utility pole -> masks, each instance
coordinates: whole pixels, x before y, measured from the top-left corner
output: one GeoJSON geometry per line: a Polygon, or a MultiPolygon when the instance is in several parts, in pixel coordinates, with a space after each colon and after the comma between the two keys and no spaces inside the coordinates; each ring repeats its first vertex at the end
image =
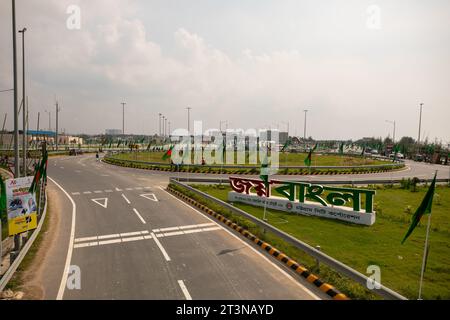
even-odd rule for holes
{"type": "Polygon", "coordinates": [[[18,95],[17,88],[18,90],[17,83],[17,63],[16,46],[17,48],[16,41],[16,23],[15,4],[15,0],[12,0],[12,23],[13,45],[13,71],[14,93],[14,136],[15,170],[14,174],[16,178],[20,177],[19,164],[19,160],[20,156],[19,151],[19,140],[18,119],[18,100],[17,102],[18,95]]]}
{"type": "Polygon", "coordinates": [[[162,135],[165,139],[165,129],[164,125],[165,121],[165,116],[162,116],[162,135]]]}
{"type": "Polygon", "coordinates": [[[22,116],[23,124],[23,135],[22,148],[23,156],[22,158],[23,162],[23,176],[26,177],[27,175],[27,162],[26,158],[27,154],[26,145],[27,140],[26,135],[27,137],[26,126],[26,103],[25,99],[26,95],[25,80],[25,33],[27,30],[26,28],[22,28],[24,29],[17,31],[22,34],[22,80],[23,84],[22,89],[22,99],[23,107],[22,112],[23,118],[22,116]]]}

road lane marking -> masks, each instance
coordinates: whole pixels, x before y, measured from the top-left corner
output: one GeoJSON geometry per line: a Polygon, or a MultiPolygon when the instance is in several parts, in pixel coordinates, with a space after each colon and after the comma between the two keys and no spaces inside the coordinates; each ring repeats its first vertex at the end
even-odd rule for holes
{"type": "MultiPolygon", "coordinates": [[[[106,235],[78,238],[74,240],[74,248],[90,247],[110,244],[130,242],[132,241],[145,240],[153,239],[153,237],[161,238],[175,236],[183,235],[187,235],[193,233],[199,233],[220,230],[222,229],[218,227],[214,227],[212,228],[201,228],[194,230],[188,230],[184,231],[182,230],[171,232],[164,233],[158,229],[158,233],[154,232],[153,231],[150,235],[148,230],[133,232],[106,235]]],[[[182,227],[176,227],[180,229],[182,227]]]]}
{"type": "Polygon", "coordinates": [[[96,236],[92,237],[78,238],[74,240],[75,243],[82,242],[97,240],[99,238],[96,236]]]}
{"type": "Polygon", "coordinates": [[[187,288],[182,280],[178,280],[178,283],[187,301],[188,300],[192,300],[192,298],[188,290],[187,289],[187,288]]]}
{"type": "Polygon", "coordinates": [[[101,245],[106,245],[110,244],[121,243],[123,240],[119,238],[120,239],[115,239],[109,240],[99,241],[98,245],[100,246],[101,245]]]}
{"type": "Polygon", "coordinates": [[[92,194],[92,192],[90,191],[87,191],[83,192],[83,194],[92,194]]]}
{"type": "Polygon", "coordinates": [[[217,225],[214,223],[203,223],[205,224],[189,225],[185,226],[181,226],[180,229],[190,229],[200,227],[205,227],[217,225]]]}
{"type": "Polygon", "coordinates": [[[72,195],[80,195],[80,192],[73,192],[72,195]]]}
{"type": "Polygon", "coordinates": [[[259,251],[248,243],[238,236],[234,234],[229,230],[212,219],[205,214],[194,208],[189,205],[180,199],[179,199],[164,189],[163,187],[159,186],[158,188],[182,204],[193,211],[210,221],[217,225],[217,226],[242,243],[247,247],[254,252],[259,256],[292,281],[302,289],[306,293],[310,295],[313,299],[318,300],[322,300],[318,296],[311,291],[280,267],[270,260],[259,251]]]}
{"type": "Polygon", "coordinates": [[[106,193],[111,193],[115,191],[112,190],[105,190],[106,193]]]}
{"type": "Polygon", "coordinates": [[[98,240],[102,240],[107,239],[116,238],[120,237],[120,234],[110,234],[112,235],[108,235],[98,236],[98,240]]]}
{"type": "Polygon", "coordinates": [[[135,241],[144,240],[144,237],[142,236],[136,236],[138,237],[122,238],[122,242],[126,242],[135,241]]]}
{"type": "Polygon", "coordinates": [[[172,232],[164,233],[164,237],[175,236],[184,234],[184,232],[180,231],[174,231],[176,232],[172,232]]]}
{"type": "Polygon", "coordinates": [[[65,263],[64,270],[58,291],[56,300],[63,300],[64,291],[66,287],[69,271],[72,255],[74,245],[75,233],[76,211],[76,205],[74,201],[67,191],[58,184],[55,180],[50,177],[48,177],[59,189],[63,191],[63,192],[69,199],[72,205],[72,216],[70,236],[69,241],[69,245],[65,263]]]}
{"type": "Polygon", "coordinates": [[[124,190],[118,188],[117,186],[115,189],[117,192],[120,192],[124,190]]]}
{"type": "Polygon", "coordinates": [[[153,193],[148,193],[150,194],[145,194],[139,195],[142,197],[155,202],[158,202],[158,199],[157,199],[155,194],[153,193]]]}
{"type": "Polygon", "coordinates": [[[131,203],[127,197],[123,194],[122,195],[122,196],[128,204],[132,204],[131,203]]]}
{"type": "Polygon", "coordinates": [[[93,192],[96,194],[99,194],[104,192],[102,191],[98,190],[93,192]]]}
{"type": "Polygon", "coordinates": [[[132,188],[127,188],[124,190],[131,191],[134,189],[132,188]]]}
{"type": "Polygon", "coordinates": [[[146,222],[142,217],[137,210],[138,209],[133,208],[133,210],[135,213],[139,218],[143,224],[146,224],[146,222]]]}
{"type": "Polygon", "coordinates": [[[93,202],[101,206],[106,209],[107,209],[108,203],[108,198],[100,198],[96,199],[91,199],[93,202]]]}
{"type": "Polygon", "coordinates": [[[153,238],[158,247],[162,253],[167,262],[171,261],[170,257],[169,256],[164,248],[160,242],[157,238],[154,233],[151,233],[151,235],[153,238]]]}

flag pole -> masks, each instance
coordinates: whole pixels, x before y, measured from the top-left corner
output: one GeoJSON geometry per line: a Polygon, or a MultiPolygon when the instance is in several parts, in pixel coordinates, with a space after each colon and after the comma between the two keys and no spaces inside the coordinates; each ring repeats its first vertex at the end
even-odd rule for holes
{"type": "Polygon", "coordinates": [[[421,274],[419,288],[419,293],[418,300],[422,300],[422,292],[423,280],[425,269],[426,262],[427,258],[428,245],[429,235],[431,220],[431,213],[432,215],[431,211],[428,217],[427,228],[425,243],[423,256],[422,263],[421,274]]]}
{"type": "MultiPolygon", "coordinates": [[[[421,274],[419,286],[419,291],[418,300],[422,300],[422,294],[423,280],[425,269],[427,258],[428,244],[429,238],[429,234],[431,222],[431,216],[432,214],[431,209],[428,218],[426,236],[424,250],[422,262],[421,274]]],[[[437,175],[437,169],[435,173],[435,179],[437,175]]]]}

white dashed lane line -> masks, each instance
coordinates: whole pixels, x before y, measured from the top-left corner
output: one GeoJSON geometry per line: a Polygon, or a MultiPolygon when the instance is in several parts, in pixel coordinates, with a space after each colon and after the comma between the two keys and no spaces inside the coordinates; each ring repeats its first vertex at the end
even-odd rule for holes
{"type": "Polygon", "coordinates": [[[122,196],[127,203],[130,204],[131,204],[131,203],[127,197],[123,194],[122,195],[122,196]]]}
{"type": "Polygon", "coordinates": [[[79,192],[72,192],[71,195],[91,194],[94,193],[96,194],[105,193],[121,192],[124,190],[130,191],[137,190],[150,190],[153,188],[146,186],[148,187],[143,187],[125,188],[124,189],[118,188],[116,186],[115,190],[110,189],[104,190],[89,191],[79,192]]]}
{"type": "Polygon", "coordinates": [[[146,222],[140,214],[137,209],[133,208],[133,210],[138,217],[144,225],[145,223],[146,225],[146,222]]]}

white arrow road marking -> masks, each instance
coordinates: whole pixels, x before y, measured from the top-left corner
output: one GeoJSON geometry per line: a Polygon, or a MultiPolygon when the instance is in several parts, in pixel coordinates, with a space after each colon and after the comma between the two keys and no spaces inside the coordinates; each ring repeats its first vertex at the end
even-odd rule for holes
{"type": "Polygon", "coordinates": [[[140,195],[140,196],[152,201],[157,202],[158,202],[158,200],[155,195],[154,193],[150,193],[148,194],[144,194],[140,195]]]}
{"type": "Polygon", "coordinates": [[[93,202],[101,206],[106,209],[107,207],[108,202],[108,198],[101,198],[97,199],[91,199],[93,202]]]}

